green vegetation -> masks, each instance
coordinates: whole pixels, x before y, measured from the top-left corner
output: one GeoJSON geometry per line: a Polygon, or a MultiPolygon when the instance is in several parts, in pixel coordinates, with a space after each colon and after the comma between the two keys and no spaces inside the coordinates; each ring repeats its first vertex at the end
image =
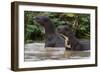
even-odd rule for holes
{"type": "Polygon", "coordinates": [[[46,34],[42,31],[44,31],[43,27],[40,26],[33,18],[33,17],[40,16],[48,16],[52,21],[55,25],[55,27],[59,26],[60,25],[69,25],[70,27],[73,31],[74,33],[75,31],[75,36],[80,39],[89,39],[90,37],[90,15],[88,14],[82,14],[68,13],[60,13],[46,12],[39,12],[26,11],[25,10],[24,15],[25,31],[24,29],[25,36],[24,34],[25,38],[25,43],[33,42],[35,41],[39,42],[40,41],[44,41],[44,36],[45,38],[44,34],[46,34]]]}

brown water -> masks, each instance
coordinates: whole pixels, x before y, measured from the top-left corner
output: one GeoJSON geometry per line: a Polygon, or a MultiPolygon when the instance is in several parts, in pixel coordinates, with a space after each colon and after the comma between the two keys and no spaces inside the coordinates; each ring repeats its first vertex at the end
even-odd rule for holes
{"type": "Polygon", "coordinates": [[[51,47],[47,48],[44,48],[44,43],[33,43],[29,44],[25,44],[24,59],[24,61],[38,61],[50,59],[51,60],[61,60],[74,59],[78,59],[89,58],[90,54],[90,51],[64,51],[66,50],[62,47],[63,48],[49,48],[51,47]]]}

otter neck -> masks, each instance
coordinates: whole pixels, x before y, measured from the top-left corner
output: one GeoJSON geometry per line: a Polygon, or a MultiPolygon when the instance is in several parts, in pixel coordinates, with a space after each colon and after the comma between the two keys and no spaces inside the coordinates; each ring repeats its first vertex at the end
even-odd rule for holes
{"type": "Polygon", "coordinates": [[[69,39],[73,39],[74,34],[70,31],[71,32],[67,33],[65,33],[65,35],[68,34],[67,35],[69,39]]]}
{"type": "Polygon", "coordinates": [[[47,23],[49,24],[44,24],[45,26],[44,25],[45,31],[46,36],[47,35],[54,34],[55,33],[55,29],[53,25],[53,23],[47,23]]]}

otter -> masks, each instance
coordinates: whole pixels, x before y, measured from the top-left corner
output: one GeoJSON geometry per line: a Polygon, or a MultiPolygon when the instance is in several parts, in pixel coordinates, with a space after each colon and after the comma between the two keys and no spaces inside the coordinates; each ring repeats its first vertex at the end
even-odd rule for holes
{"type": "Polygon", "coordinates": [[[50,18],[46,16],[36,16],[35,19],[40,25],[44,27],[45,31],[46,40],[45,43],[45,47],[65,47],[65,42],[63,36],[62,38],[58,32],[56,32],[53,22],[50,20],[50,18]]]}
{"type": "Polygon", "coordinates": [[[75,36],[70,27],[66,25],[61,25],[63,26],[59,26],[58,25],[57,30],[60,34],[64,34],[63,35],[68,37],[69,41],[69,43],[71,46],[71,50],[75,51],[79,51],[90,50],[90,41],[81,41],[75,37],[75,36]]]}

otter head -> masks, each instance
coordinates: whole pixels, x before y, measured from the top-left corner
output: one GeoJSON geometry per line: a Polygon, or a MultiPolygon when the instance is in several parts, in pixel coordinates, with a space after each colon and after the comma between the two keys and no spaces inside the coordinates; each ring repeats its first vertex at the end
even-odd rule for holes
{"type": "Polygon", "coordinates": [[[45,26],[45,24],[47,24],[51,22],[49,18],[50,17],[42,16],[38,16],[36,17],[35,18],[35,19],[40,25],[45,26]]]}
{"type": "Polygon", "coordinates": [[[68,36],[70,33],[70,28],[66,25],[61,25],[63,26],[58,26],[57,29],[57,31],[61,34],[68,36]]]}

